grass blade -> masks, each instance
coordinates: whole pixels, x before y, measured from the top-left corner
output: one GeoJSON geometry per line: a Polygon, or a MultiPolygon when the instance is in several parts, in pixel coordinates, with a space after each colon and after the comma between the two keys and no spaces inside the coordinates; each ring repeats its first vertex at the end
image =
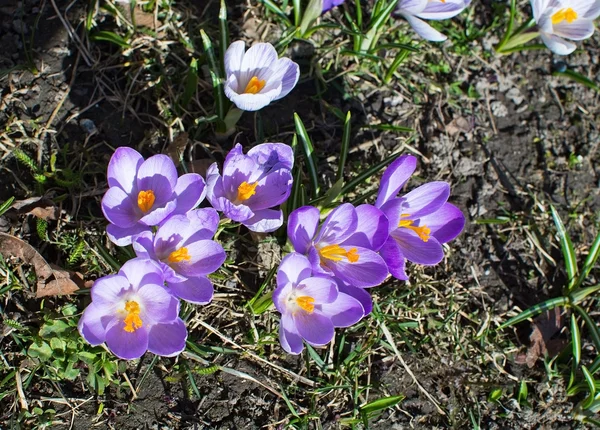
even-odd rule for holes
{"type": "Polygon", "coordinates": [[[552,218],[553,218],[558,234],[562,252],[565,260],[565,265],[568,277],[568,285],[566,291],[567,293],[571,291],[573,286],[575,285],[577,273],[577,266],[576,257],[572,242],[559,215],[553,205],[551,205],[552,218]]]}
{"type": "Polygon", "coordinates": [[[581,317],[586,325],[595,347],[598,353],[600,350],[600,332],[597,325],[583,308],[577,305],[572,306],[575,310],[581,317]]]}
{"type": "Polygon", "coordinates": [[[498,330],[501,330],[512,325],[517,324],[541,313],[541,312],[553,309],[558,306],[564,306],[569,303],[569,298],[565,297],[559,297],[557,298],[551,299],[537,305],[535,305],[528,309],[522,312],[518,315],[512,318],[508,321],[502,324],[498,328],[498,330]]]}
{"type": "Polygon", "coordinates": [[[596,91],[600,91],[600,87],[595,82],[583,75],[572,70],[567,70],[565,71],[557,71],[553,72],[553,76],[561,76],[569,78],[591,89],[596,91]]]}
{"type": "Polygon", "coordinates": [[[198,64],[196,59],[192,58],[189,66],[187,75],[186,77],[184,90],[180,100],[179,104],[182,108],[186,108],[194,95],[197,89],[198,85],[198,64]]]}
{"type": "Polygon", "coordinates": [[[221,79],[221,72],[215,57],[214,51],[211,40],[205,32],[201,28],[200,33],[204,49],[207,55],[212,82],[215,96],[215,110],[220,119],[224,121],[225,115],[225,108],[223,86],[221,79]]]}
{"type": "Polygon", "coordinates": [[[596,237],[591,247],[588,255],[585,261],[580,274],[575,283],[574,288],[579,288],[583,283],[591,270],[594,266],[597,260],[600,255],[600,231],[596,237]]]}
{"type": "Polygon", "coordinates": [[[358,185],[367,179],[374,175],[380,170],[389,164],[395,159],[396,159],[399,153],[394,153],[379,163],[364,171],[355,178],[346,184],[342,189],[341,194],[344,195],[351,191],[358,185]]]}
{"type": "Polygon", "coordinates": [[[593,404],[596,393],[596,384],[592,374],[590,372],[586,367],[587,366],[582,366],[582,369],[581,369],[589,389],[589,394],[586,400],[583,402],[582,407],[584,410],[589,408],[593,404]]]}
{"type": "Polygon", "coordinates": [[[364,405],[360,407],[361,413],[365,414],[369,414],[381,411],[385,409],[390,408],[396,405],[406,398],[404,395],[393,396],[385,397],[375,400],[364,405]]]}
{"type": "Polygon", "coordinates": [[[276,15],[281,19],[283,20],[287,27],[291,27],[292,25],[291,21],[290,21],[286,15],[272,0],[260,0],[260,1],[268,10],[276,15]]]}
{"type": "Polygon", "coordinates": [[[307,165],[311,186],[311,194],[312,198],[318,198],[320,191],[317,174],[316,159],[314,152],[314,148],[303,123],[297,113],[294,113],[294,120],[297,133],[299,136],[302,143],[302,147],[304,151],[305,161],[307,165]]]}
{"type": "Polygon", "coordinates": [[[338,169],[336,179],[338,181],[343,178],[345,167],[346,162],[349,149],[349,145],[351,130],[351,122],[350,124],[351,117],[351,113],[352,112],[348,111],[345,119],[340,154],[338,165],[338,169]]]}
{"type": "Polygon", "coordinates": [[[0,206],[0,216],[4,214],[12,205],[13,201],[14,203],[15,198],[16,197],[12,196],[3,203],[0,206]]]}
{"type": "Polygon", "coordinates": [[[574,362],[574,366],[577,367],[579,366],[581,355],[581,340],[579,328],[577,323],[577,319],[575,314],[571,314],[571,325],[572,345],[572,349],[574,362]]]}
{"type": "Polygon", "coordinates": [[[221,68],[224,72],[225,69],[224,64],[225,53],[229,45],[229,32],[227,24],[227,10],[225,0],[221,0],[220,5],[219,16],[218,14],[219,21],[220,37],[219,46],[221,63],[221,68]]]}

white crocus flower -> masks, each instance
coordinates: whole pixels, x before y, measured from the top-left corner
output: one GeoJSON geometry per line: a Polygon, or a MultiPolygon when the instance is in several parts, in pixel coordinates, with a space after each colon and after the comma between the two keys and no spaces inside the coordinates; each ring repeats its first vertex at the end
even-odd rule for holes
{"type": "Polygon", "coordinates": [[[236,41],[229,46],[225,54],[224,62],[226,75],[225,94],[239,109],[247,111],[256,111],[266,106],[271,102],[286,96],[295,86],[299,77],[299,65],[287,58],[279,58],[274,47],[268,43],[257,43],[246,51],[244,42],[236,41]]]}
{"type": "Polygon", "coordinates": [[[446,40],[447,37],[427,24],[424,20],[443,20],[451,18],[457,15],[461,12],[470,4],[471,0],[399,0],[396,13],[404,17],[419,36],[429,41],[440,42],[446,40]]]}
{"type": "Polygon", "coordinates": [[[535,21],[539,29],[540,35],[545,45],[553,52],[560,55],[568,55],[576,49],[576,45],[563,39],[582,40],[591,37],[595,29],[593,21],[600,15],[600,0],[531,0],[531,4],[535,21]]]}

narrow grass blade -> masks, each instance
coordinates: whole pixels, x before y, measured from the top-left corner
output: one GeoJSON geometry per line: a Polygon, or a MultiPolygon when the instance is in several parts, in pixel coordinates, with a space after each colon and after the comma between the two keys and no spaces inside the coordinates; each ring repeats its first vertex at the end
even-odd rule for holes
{"type": "Polygon", "coordinates": [[[572,242],[559,215],[553,205],[551,205],[552,218],[553,218],[558,234],[562,252],[565,260],[565,265],[568,278],[568,285],[566,291],[570,292],[575,284],[577,273],[577,266],[576,257],[572,242]]]}
{"type": "Polygon", "coordinates": [[[215,96],[215,109],[217,114],[222,121],[225,117],[223,85],[221,79],[221,73],[215,56],[213,47],[210,39],[204,30],[200,30],[203,47],[207,55],[211,77],[215,96]]]}
{"type": "Polygon", "coordinates": [[[198,85],[198,64],[196,59],[192,57],[186,78],[185,87],[179,103],[182,108],[188,107],[187,106],[196,92],[198,85]]]}
{"type": "Polygon", "coordinates": [[[569,303],[569,298],[565,297],[560,297],[551,299],[537,305],[535,305],[528,309],[522,312],[518,315],[512,318],[508,321],[502,324],[498,328],[499,331],[505,328],[519,323],[535,316],[541,313],[541,312],[553,309],[558,306],[564,306],[569,303]]]}
{"type": "Polygon", "coordinates": [[[597,83],[593,81],[585,76],[572,70],[568,70],[564,71],[557,71],[553,72],[553,76],[561,76],[569,78],[587,87],[596,91],[600,91],[600,88],[597,83]]]}
{"type": "Polygon", "coordinates": [[[384,78],[384,82],[388,85],[394,74],[398,68],[408,57],[410,52],[406,49],[401,49],[396,56],[394,60],[390,66],[384,78]]]}
{"type": "Polygon", "coordinates": [[[221,0],[220,5],[219,16],[218,14],[219,22],[220,38],[219,42],[220,59],[221,69],[224,74],[225,69],[224,64],[225,53],[229,45],[229,31],[227,23],[227,10],[225,0],[221,0]]]}
{"type": "Polygon", "coordinates": [[[310,25],[321,15],[323,7],[323,0],[310,0],[310,1],[304,12],[300,26],[300,35],[304,37],[308,30],[310,25]]]}
{"type": "Polygon", "coordinates": [[[571,326],[572,348],[574,362],[574,366],[578,367],[580,362],[581,356],[581,339],[580,334],[579,327],[577,323],[577,319],[575,314],[571,314],[571,326]]]}
{"type": "Polygon", "coordinates": [[[361,127],[363,128],[374,129],[382,131],[390,131],[408,133],[414,132],[413,128],[407,127],[399,126],[391,124],[375,124],[373,125],[368,125],[361,127]]]}
{"type": "Polygon", "coordinates": [[[591,270],[595,265],[597,260],[600,255],[600,231],[596,237],[591,247],[588,255],[585,261],[580,274],[573,288],[579,288],[583,283],[589,274],[591,270]]]}
{"type": "Polygon", "coordinates": [[[99,31],[90,35],[90,40],[95,41],[105,41],[110,42],[119,46],[122,48],[129,48],[130,44],[124,38],[117,34],[113,32],[107,31],[99,31]]]}
{"type": "Polygon", "coordinates": [[[301,5],[301,0],[292,0],[294,17],[294,26],[299,27],[302,14],[301,5]]]}
{"type": "Polygon", "coordinates": [[[399,153],[394,153],[379,163],[364,171],[355,178],[346,184],[343,188],[341,194],[344,195],[351,191],[358,185],[367,179],[374,175],[380,170],[385,167],[389,164],[395,159],[396,159],[399,153]]]}
{"type": "Polygon", "coordinates": [[[296,130],[301,142],[305,157],[305,160],[307,167],[311,184],[311,195],[313,199],[319,197],[320,189],[318,181],[316,157],[315,158],[314,148],[303,123],[297,113],[294,113],[294,119],[296,130]]]}
{"type": "Polygon", "coordinates": [[[261,3],[271,12],[277,15],[286,25],[288,27],[292,26],[291,22],[283,11],[271,0],[260,0],[261,3]]]}
{"type": "Polygon", "coordinates": [[[585,367],[587,366],[582,366],[581,369],[588,387],[589,394],[585,401],[583,402],[582,407],[584,410],[589,408],[595,400],[596,390],[596,383],[593,376],[590,371],[585,367]]]}
{"type": "Polygon", "coordinates": [[[362,13],[361,0],[355,0],[356,16],[356,23],[360,29],[361,26],[362,28],[363,18],[362,13]]]}
{"type": "Polygon", "coordinates": [[[587,297],[596,292],[600,290],[600,284],[597,285],[577,290],[573,292],[568,296],[572,304],[576,305],[584,301],[587,297]]]}
{"type": "Polygon", "coordinates": [[[340,195],[343,185],[343,179],[341,178],[327,191],[323,197],[318,199],[320,202],[318,205],[319,209],[331,207],[335,202],[340,195]]]}
{"type": "Polygon", "coordinates": [[[272,302],[271,293],[264,295],[262,295],[267,286],[270,284],[277,270],[277,266],[272,267],[264,281],[259,288],[255,295],[246,305],[255,315],[263,313],[270,306],[272,302]]]}
{"type": "Polygon", "coordinates": [[[336,180],[339,181],[343,178],[345,167],[346,162],[349,149],[349,144],[351,133],[351,113],[352,112],[348,111],[345,119],[341,145],[340,156],[338,164],[338,169],[336,177],[336,180]]]}
{"type": "Polygon", "coordinates": [[[600,332],[596,323],[592,319],[588,313],[580,306],[574,304],[573,309],[580,315],[584,322],[594,344],[597,353],[600,353],[600,332]]]}
{"type": "Polygon", "coordinates": [[[404,395],[398,395],[394,396],[385,397],[381,398],[368,403],[360,407],[361,413],[368,414],[381,411],[385,409],[390,408],[396,405],[406,398],[404,395]]]}
{"type": "MultiPolygon", "coordinates": [[[[291,191],[290,196],[284,205],[285,209],[284,213],[287,215],[299,207],[299,200],[300,190],[302,175],[302,170],[297,162],[294,167],[294,177],[291,191]]],[[[294,134],[292,141],[292,149],[294,150],[294,154],[296,154],[297,145],[298,143],[296,134],[294,134]]]]}
{"type": "Polygon", "coordinates": [[[14,203],[15,198],[16,197],[12,196],[3,203],[0,206],[0,216],[4,214],[12,205],[13,201],[14,203]]]}

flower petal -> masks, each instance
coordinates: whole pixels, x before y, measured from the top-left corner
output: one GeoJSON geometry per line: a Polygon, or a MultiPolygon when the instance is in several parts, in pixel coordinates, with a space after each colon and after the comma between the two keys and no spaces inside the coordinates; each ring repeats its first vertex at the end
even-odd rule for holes
{"type": "Polygon", "coordinates": [[[319,346],[325,345],[331,341],[334,335],[334,328],[333,324],[329,318],[316,312],[309,314],[303,312],[299,312],[292,316],[295,325],[299,335],[312,345],[319,346]]]}
{"type": "Polygon", "coordinates": [[[136,183],[136,176],[139,168],[143,162],[143,156],[132,148],[124,147],[118,147],[115,151],[110,160],[107,171],[108,187],[120,187],[127,195],[134,191],[136,183]]]}
{"type": "Polygon", "coordinates": [[[172,357],[181,353],[185,348],[188,333],[184,322],[179,317],[175,321],[168,323],[164,323],[153,325],[150,329],[148,335],[148,350],[157,355],[168,357],[172,357]]]}
{"type": "Polygon", "coordinates": [[[540,32],[540,35],[544,43],[550,50],[556,54],[561,55],[567,55],[571,53],[576,50],[576,45],[550,33],[540,32]]]}
{"type": "Polygon", "coordinates": [[[100,345],[105,341],[106,335],[106,329],[110,322],[114,319],[114,315],[106,312],[111,310],[110,308],[99,306],[92,302],[84,311],[78,323],[78,329],[80,334],[87,342],[93,346],[100,345]]]}
{"type": "Polygon", "coordinates": [[[190,227],[190,221],[186,215],[173,215],[159,227],[154,238],[154,249],[158,259],[162,260],[168,257],[170,253],[180,248],[189,238],[193,231],[190,227]]]}
{"type": "Polygon", "coordinates": [[[428,20],[443,20],[451,18],[459,14],[465,9],[466,5],[462,2],[458,3],[453,3],[449,1],[441,2],[430,1],[422,12],[421,12],[416,15],[420,18],[428,20]]]}
{"type": "Polygon", "coordinates": [[[189,173],[179,177],[174,191],[177,199],[177,205],[174,214],[183,214],[198,206],[206,196],[206,185],[204,179],[199,174],[189,173]]]}
{"type": "Polygon", "coordinates": [[[448,242],[458,236],[463,229],[465,224],[465,218],[460,209],[449,203],[445,203],[439,210],[429,215],[420,218],[420,225],[426,225],[430,230],[430,234],[438,240],[441,244],[448,242]]]}
{"type": "Polygon", "coordinates": [[[266,171],[276,170],[283,168],[291,170],[293,168],[294,160],[294,156],[293,149],[288,145],[281,143],[264,143],[255,146],[248,151],[247,155],[255,159],[256,163],[262,167],[266,171]]]}
{"type": "Polygon", "coordinates": [[[164,281],[163,271],[158,263],[148,259],[136,258],[126,262],[120,269],[119,274],[125,276],[131,285],[136,289],[147,283],[158,285],[162,285],[164,281]]]}
{"type": "Polygon", "coordinates": [[[237,41],[230,44],[225,53],[224,60],[225,71],[225,75],[228,76],[235,72],[241,71],[242,63],[244,57],[245,49],[245,43],[242,41],[237,41]]]}
{"type": "Polygon", "coordinates": [[[282,288],[288,284],[292,284],[294,286],[298,285],[303,280],[312,276],[312,271],[310,263],[305,256],[295,252],[293,252],[285,256],[282,260],[278,268],[277,274],[276,276],[278,288],[282,288]]]}
{"type": "Polygon", "coordinates": [[[396,159],[385,171],[380,182],[380,187],[375,205],[378,209],[379,208],[390,199],[395,198],[400,190],[404,186],[416,169],[417,161],[416,157],[409,155],[403,155],[396,159]]]}
{"type": "Polygon", "coordinates": [[[228,97],[236,106],[238,108],[244,111],[257,111],[263,108],[268,105],[272,101],[270,97],[264,94],[256,93],[258,94],[227,94],[227,86],[226,88],[226,93],[228,97]]]}
{"type": "Polygon", "coordinates": [[[138,289],[137,296],[141,302],[140,304],[141,310],[140,316],[145,327],[158,323],[170,322],[176,319],[178,315],[180,306],[180,302],[161,285],[145,284],[138,289]]]}
{"type": "Polygon", "coordinates": [[[301,254],[308,255],[309,249],[312,245],[312,241],[317,231],[320,220],[320,212],[316,207],[310,206],[304,206],[295,210],[289,214],[288,219],[287,235],[295,250],[301,254]]]}
{"type": "Polygon", "coordinates": [[[285,168],[272,172],[263,177],[258,183],[255,189],[255,194],[243,202],[255,212],[259,210],[271,208],[285,202],[290,195],[293,178],[291,172],[285,168]]]}
{"type": "Polygon", "coordinates": [[[384,281],[388,274],[388,269],[386,264],[382,257],[375,252],[369,249],[360,247],[356,247],[359,258],[357,262],[351,262],[343,260],[329,263],[328,266],[339,279],[353,286],[364,288],[378,285],[384,281]]]}
{"type": "Polygon", "coordinates": [[[222,199],[217,199],[218,203],[222,208],[223,214],[228,218],[234,221],[239,222],[244,222],[250,219],[255,215],[253,211],[247,206],[242,204],[238,205],[233,204],[232,202],[225,198],[220,198],[222,199]]]}
{"type": "Polygon", "coordinates": [[[361,320],[365,313],[362,304],[356,299],[350,295],[340,292],[335,301],[331,303],[322,305],[320,312],[324,315],[329,318],[335,327],[348,327],[361,320]]]}
{"type": "Polygon", "coordinates": [[[286,96],[296,85],[298,81],[300,73],[299,66],[298,64],[287,58],[282,58],[277,61],[275,67],[279,70],[269,79],[278,79],[281,83],[281,88],[278,96],[277,96],[272,100],[278,100],[286,96]]]}
{"type": "Polygon", "coordinates": [[[101,207],[105,217],[110,223],[123,228],[133,227],[138,222],[141,217],[141,212],[130,196],[124,192],[121,188],[115,187],[110,187],[102,198],[101,207]]]}
{"type": "Polygon", "coordinates": [[[388,219],[382,211],[371,205],[367,204],[363,204],[356,208],[356,212],[358,221],[356,230],[348,239],[341,244],[341,246],[351,246],[349,245],[359,246],[377,251],[386,241],[389,234],[389,224],[388,219]]]}
{"type": "Polygon", "coordinates": [[[139,223],[129,227],[125,228],[119,227],[113,224],[109,224],[106,228],[107,235],[112,242],[118,246],[127,246],[132,244],[133,237],[145,231],[150,231],[150,226],[139,223]]]}
{"type": "Polygon", "coordinates": [[[187,251],[191,260],[183,260],[177,263],[172,263],[171,266],[176,272],[187,277],[204,276],[217,270],[222,265],[226,258],[225,252],[222,246],[213,240],[202,240],[186,244],[187,251]]]}
{"type": "Polygon", "coordinates": [[[272,232],[280,228],[283,223],[283,214],[281,210],[267,209],[263,209],[254,211],[254,216],[245,221],[242,222],[249,230],[262,233],[272,232]]]}
{"type": "MultiPolygon", "coordinates": [[[[273,63],[277,60],[278,56],[274,47],[269,43],[256,43],[247,50],[242,61],[242,64],[240,69],[243,74],[253,74],[258,70],[265,68],[270,68],[273,63]]],[[[252,76],[248,76],[246,80],[249,80],[252,76]]],[[[245,81],[242,77],[239,81],[245,81]]]]}
{"type": "Polygon", "coordinates": [[[441,42],[446,41],[447,37],[432,27],[424,21],[414,16],[406,14],[404,16],[405,18],[416,33],[423,38],[430,41],[437,42],[441,42]]]}
{"type": "Polygon", "coordinates": [[[280,342],[284,350],[289,353],[296,355],[301,353],[303,349],[303,344],[302,339],[298,333],[291,315],[283,314],[281,318],[279,334],[280,342]]]}
{"type": "Polygon", "coordinates": [[[138,172],[137,181],[137,188],[139,191],[146,190],[152,190],[155,196],[155,207],[163,206],[167,201],[174,199],[174,190],[177,184],[178,174],[175,166],[171,158],[166,155],[161,154],[150,157],[142,163],[138,172]]]}
{"type": "Polygon", "coordinates": [[[426,265],[434,265],[442,261],[444,255],[442,245],[433,237],[429,237],[427,243],[420,239],[416,233],[407,229],[398,229],[390,234],[397,242],[405,258],[414,263],[426,265]]]}
{"type": "Polygon", "coordinates": [[[409,280],[408,276],[405,271],[406,261],[405,263],[405,258],[398,244],[394,238],[390,236],[379,252],[381,257],[383,258],[387,265],[390,274],[397,279],[402,280],[409,280]]]}
{"type": "Polygon", "coordinates": [[[113,354],[122,359],[129,360],[140,358],[145,353],[148,348],[148,331],[143,327],[131,332],[126,331],[124,321],[116,318],[108,328],[106,335],[106,344],[113,354]]]}
{"type": "Polygon", "coordinates": [[[151,231],[145,231],[135,236],[133,239],[132,245],[137,257],[140,258],[147,259],[156,260],[157,258],[154,248],[154,237],[151,231]]]}
{"type": "Polygon", "coordinates": [[[446,182],[440,181],[425,183],[402,197],[404,206],[403,207],[404,212],[410,215],[410,219],[417,219],[421,217],[432,213],[440,209],[447,200],[450,194],[450,185],[446,182]]]}
{"type": "Polygon", "coordinates": [[[337,285],[331,278],[325,277],[309,277],[300,281],[296,288],[296,293],[307,296],[312,297],[315,304],[324,304],[331,303],[336,300],[338,293],[337,285]]]}
{"type": "Polygon", "coordinates": [[[564,21],[561,23],[553,25],[554,34],[560,37],[569,39],[574,40],[581,40],[586,39],[592,36],[595,30],[593,21],[584,19],[578,19],[570,23],[564,21]]]}
{"type": "Polygon", "coordinates": [[[171,201],[169,201],[163,206],[157,207],[152,210],[147,214],[141,218],[139,222],[148,226],[157,226],[166,219],[175,211],[177,203],[175,196],[171,201]]]}
{"type": "MultiPolygon", "coordinates": [[[[373,308],[373,302],[371,296],[368,291],[364,289],[351,286],[341,281],[337,281],[340,295],[343,293],[352,297],[359,301],[364,311],[365,316],[371,313],[373,308]]],[[[335,321],[331,320],[334,324],[334,325],[338,326],[335,321]]]]}
{"type": "Polygon", "coordinates": [[[187,240],[191,242],[193,241],[205,239],[211,239],[217,231],[220,219],[218,214],[214,208],[202,208],[188,212],[187,217],[190,221],[190,229],[194,232],[187,240]]]}
{"type": "Polygon", "coordinates": [[[168,283],[168,287],[173,295],[183,300],[193,303],[203,305],[210,303],[214,294],[214,288],[212,283],[208,278],[200,276],[201,277],[191,277],[182,282],[176,283],[168,283]]]}
{"type": "Polygon", "coordinates": [[[356,211],[353,205],[349,203],[344,203],[339,206],[330,213],[324,221],[318,234],[315,239],[315,242],[323,245],[332,244],[338,244],[342,242],[352,235],[356,229],[358,221],[356,211]]]}
{"type": "Polygon", "coordinates": [[[93,303],[97,306],[104,307],[109,307],[113,306],[118,302],[119,302],[125,290],[130,289],[130,281],[124,276],[120,274],[112,274],[100,278],[95,281],[91,289],[91,295],[93,303]]]}

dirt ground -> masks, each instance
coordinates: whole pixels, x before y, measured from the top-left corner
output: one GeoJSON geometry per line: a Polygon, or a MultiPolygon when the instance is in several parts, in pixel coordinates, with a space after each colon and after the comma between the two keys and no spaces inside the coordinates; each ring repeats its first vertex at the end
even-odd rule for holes
{"type": "MultiPolygon", "coordinates": [[[[520,310],[560,294],[565,277],[561,255],[548,207],[555,204],[570,230],[578,254],[584,255],[597,232],[599,204],[599,93],[551,72],[563,63],[592,78],[598,76],[598,36],[586,43],[586,50],[561,59],[544,50],[501,57],[483,55],[494,42],[493,36],[474,43],[469,56],[458,56],[443,45],[416,56],[405,76],[382,88],[367,80],[354,83],[352,99],[345,98],[332,84],[323,97],[331,105],[354,115],[350,162],[353,168],[371,164],[400,149],[419,155],[419,168],[409,187],[435,179],[452,183],[452,202],[461,208],[469,220],[463,234],[448,246],[444,263],[434,268],[411,267],[411,284],[391,280],[372,291],[375,302],[383,304],[388,293],[403,299],[397,321],[418,321],[419,329],[397,344],[406,367],[388,350],[379,348],[362,368],[373,398],[401,394],[407,397],[399,405],[372,418],[369,427],[376,430],[466,428],[499,429],[578,429],[570,414],[578,398],[567,397],[563,379],[549,380],[541,358],[531,369],[517,359],[528,347],[529,322],[496,334],[496,327],[520,310]],[[528,381],[530,408],[519,404],[512,395],[520,381],[528,381]],[[414,128],[414,134],[367,129],[360,126],[384,123],[414,128]],[[493,386],[508,393],[500,403],[486,400],[493,386]],[[445,63],[447,72],[431,74],[426,62],[445,63]],[[439,402],[442,414],[423,391],[439,402]]],[[[87,57],[68,33],[80,34],[85,11],[83,2],[21,0],[0,2],[1,41],[0,70],[13,70],[1,79],[0,126],[14,131],[2,137],[0,200],[29,198],[37,192],[31,173],[14,159],[13,150],[18,146],[43,166],[51,153],[71,144],[79,156],[61,162],[82,173],[82,186],[71,190],[61,203],[67,229],[84,226],[93,235],[103,234],[99,202],[106,185],[101,176],[114,147],[133,146],[146,155],[164,151],[172,137],[156,118],[162,107],[153,101],[156,89],[138,83],[155,77],[140,77],[134,86],[115,46],[101,41],[87,48],[94,58],[87,57]],[[30,58],[39,71],[35,74],[21,68],[30,58]],[[96,58],[106,58],[106,67],[98,69],[96,58]],[[54,6],[70,24],[61,23],[54,6]]],[[[33,399],[69,397],[71,405],[52,405],[62,416],[50,427],[58,429],[238,429],[283,428],[290,411],[280,393],[285,389],[298,411],[313,410],[308,394],[320,387],[310,387],[198,326],[191,336],[199,342],[238,350],[236,354],[216,354],[210,362],[250,376],[254,381],[232,373],[194,374],[195,388],[173,368],[175,360],[163,360],[149,372],[141,386],[137,385],[153,358],[146,356],[128,374],[138,391],[135,400],[126,386],[109,388],[101,399],[89,391],[81,380],[57,384],[41,380],[29,390],[33,399]]],[[[318,150],[323,176],[331,178],[343,125],[316,98],[316,87],[308,77],[285,99],[261,112],[262,133],[272,141],[291,142],[293,111],[301,115],[318,150]]],[[[239,345],[248,345],[250,331],[267,329],[263,320],[242,308],[266,275],[258,271],[243,278],[248,289],[233,300],[234,311],[225,311],[233,286],[225,282],[216,289],[221,294],[209,308],[194,310],[194,318],[202,319],[239,345]],[[217,317],[226,313],[228,323],[217,317]]],[[[339,429],[351,406],[348,397],[325,394],[307,428],[339,429]]],[[[310,379],[316,371],[306,358],[284,357],[276,344],[263,347],[268,361],[310,379]]],[[[240,4],[231,9],[233,35],[249,42],[260,36],[240,4]]],[[[37,246],[32,220],[2,218],[0,228],[2,232],[16,231],[37,246]]],[[[249,145],[256,141],[256,117],[249,115],[243,118],[237,140],[249,145]]],[[[39,308],[37,300],[22,296],[1,310],[8,316],[39,308]]],[[[50,245],[41,250],[48,261],[64,266],[64,255],[50,245]]],[[[300,44],[293,48],[304,74],[309,74],[309,61],[300,44]]],[[[11,428],[11,418],[0,399],[0,428],[11,428]]],[[[483,22],[490,17],[487,3],[475,4],[483,22]]],[[[264,253],[265,243],[248,245],[243,253],[264,253]]],[[[185,5],[199,15],[216,7],[212,1],[207,9],[185,5]]],[[[187,154],[193,159],[205,158],[197,146],[187,154]]],[[[222,144],[208,140],[209,147],[231,147],[233,139],[222,144]]],[[[50,187],[44,191],[52,198],[64,192],[50,187]]],[[[200,98],[210,95],[200,83],[200,98]]],[[[360,333],[349,329],[348,334],[358,340],[360,333]]],[[[83,306],[85,299],[79,296],[72,300],[83,306]]],[[[565,329],[555,337],[567,337],[565,329]]],[[[51,305],[66,299],[48,300],[51,305]]]]}

